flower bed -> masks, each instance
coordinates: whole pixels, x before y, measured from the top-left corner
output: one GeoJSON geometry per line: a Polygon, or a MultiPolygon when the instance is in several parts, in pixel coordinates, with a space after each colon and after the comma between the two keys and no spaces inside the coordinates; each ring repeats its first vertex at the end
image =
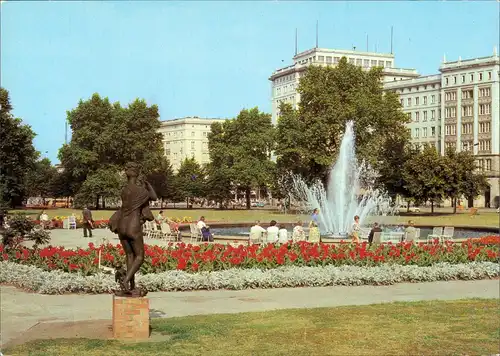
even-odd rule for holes
{"type": "MultiPolygon", "coordinates": [[[[375,245],[371,247],[364,243],[359,244],[343,243],[338,245],[330,244],[302,242],[298,243],[237,246],[214,244],[195,245],[180,243],[170,243],[168,247],[145,245],[145,259],[140,271],[143,274],[159,273],[172,270],[180,270],[191,272],[228,270],[232,268],[249,269],[253,268],[264,269],[271,269],[283,266],[338,266],[349,265],[370,267],[388,264],[427,266],[443,262],[454,264],[473,262],[497,262],[500,256],[500,245],[486,245],[471,239],[461,243],[448,242],[440,245],[437,241],[429,244],[423,243],[415,244],[407,243],[375,245]]],[[[0,260],[35,266],[47,271],[58,270],[86,275],[99,273],[99,253],[101,257],[101,264],[108,267],[124,262],[124,252],[121,245],[102,245],[98,247],[91,243],[87,249],[67,250],[62,247],[49,247],[38,250],[22,247],[7,251],[0,245],[0,260]]]]}
{"type": "MultiPolygon", "coordinates": [[[[174,291],[231,289],[235,290],[255,288],[312,287],[342,285],[348,286],[359,285],[387,285],[404,282],[426,282],[442,280],[468,280],[492,278],[500,276],[500,267],[497,263],[487,262],[472,262],[464,264],[439,263],[428,267],[409,265],[404,266],[388,264],[372,267],[346,266],[303,267],[289,266],[266,270],[232,268],[224,271],[189,273],[182,271],[168,271],[157,274],[137,275],[137,283],[151,292],[160,291],[174,291]]],[[[45,271],[37,267],[4,261],[0,263],[0,283],[8,284],[32,291],[47,294],[80,293],[109,293],[118,288],[113,275],[100,273],[90,276],[60,271],[45,271]]]]}
{"type": "Polygon", "coordinates": [[[500,235],[493,235],[489,236],[485,236],[478,238],[472,239],[472,241],[478,243],[478,244],[491,245],[500,245],[500,235]]]}

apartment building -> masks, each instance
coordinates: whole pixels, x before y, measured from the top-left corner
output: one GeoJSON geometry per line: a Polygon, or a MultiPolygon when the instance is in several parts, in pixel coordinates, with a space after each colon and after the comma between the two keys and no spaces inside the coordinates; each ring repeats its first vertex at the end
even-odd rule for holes
{"type": "Polygon", "coordinates": [[[441,75],[431,75],[412,79],[389,82],[384,83],[384,89],[393,91],[399,95],[402,108],[408,114],[410,121],[408,128],[411,134],[412,144],[416,147],[421,147],[424,145],[431,145],[440,151],[441,145],[441,75]]]}
{"type": "Polygon", "coordinates": [[[272,123],[276,124],[279,113],[279,105],[283,102],[289,103],[296,108],[300,100],[300,95],[297,90],[300,78],[304,75],[308,65],[336,66],[342,57],[346,57],[349,63],[363,68],[367,70],[373,67],[383,67],[383,82],[391,82],[420,77],[415,69],[410,69],[394,68],[395,59],[393,54],[388,54],[372,52],[363,52],[351,50],[343,50],[320,48],[314,48],[309,50],[299,53],[293,57],[293,64],[276,70],[272,74],[269,79],[271,81],[272,91],[271,97],[272,105],[272,123]]]}
{"type": "Polygon", "coordinates": [[[487,175],[489,185],[484,194],[474,201],[468,201],[469,206],[493,207],[497,205],[500,193],[500,126],[499,111],[500,93],[499,86],[500,64],[499,57],[495,50],[492,56],[464,60],[450,61],[444,60],[439,69],[439,74],[391,83],[384,83],[384,87],[399,94],[402,108],[411,118],[409,125],[413,144],[420,147],[424,144],[435,144],[442,155],[449,148],[459,151],[471,151],[477,158],[478,167],[487,175]],[[428,136],[434,132],[436,136],[428,136]]]}
{"type": "Polygon", "coordinates": [[[184,159],[193,157],[196,161],[202,165],[209,163],[208,136],[212,122],[223,122],[228,119],[216,119],[200,118],[195,116],[162,121],[159,131],[163,136],[163,143],[164,153],[168,158],[174,170],[177,171],[184,159]]]}

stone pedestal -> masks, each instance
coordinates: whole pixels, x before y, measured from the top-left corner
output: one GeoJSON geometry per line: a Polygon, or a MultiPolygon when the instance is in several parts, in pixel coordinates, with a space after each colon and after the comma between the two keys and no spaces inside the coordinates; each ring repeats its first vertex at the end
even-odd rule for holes
{"type": "Polygon", "coordinates": [[[113,338],[121,340],[144,340],[149,338],[149,302],[148,298],[142,297],[121,297],[113,295],[113,315],[112,320],[113,338]]]}

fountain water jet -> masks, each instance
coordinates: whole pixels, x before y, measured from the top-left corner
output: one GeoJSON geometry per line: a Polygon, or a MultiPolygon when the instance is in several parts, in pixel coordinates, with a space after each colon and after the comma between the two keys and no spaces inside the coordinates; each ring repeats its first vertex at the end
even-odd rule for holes
{"type": "Polygon", "coordinates": [[[322,234],[333,235],[333,237],[344,237],[350,232],[354,216],[359,215],[361,226],[367,217],[373,215],[391,215],[395,211],[390,198],[382,192],[373,188],[375,173],[365,164],[358,165],[355,153],[355,138],[352,120],[346,124],[346,129],[342,140],[338,158],[330,172],[326,190],[323,184],[319,181],[309,186],[298,176],[292,176],[293,188],[293,194],[297,200],[307,203],[310,209],[320,208],[320,229],[322,234]]]}

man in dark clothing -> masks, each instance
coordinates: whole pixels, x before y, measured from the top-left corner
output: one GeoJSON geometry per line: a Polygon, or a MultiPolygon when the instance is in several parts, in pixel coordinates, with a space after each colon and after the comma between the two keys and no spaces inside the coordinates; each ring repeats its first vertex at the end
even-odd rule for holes
{"type": "Polygon", "coordinates": [[[88,237],[92,238],[93,221],[92,214],[88,207],[85,207],[82,213],[83,217],[83,228],[84,238],[87,237],[87,230],[89,235],[88,237]]]}
{"type": "Polygon", "coordinates": [[[377,222],[375,222],[372,229],[371,230],[368,237],[368,241],[370,245],[371,245],[373,241],[374,235],[377,232],[382,232],[382,230],[377,222]]]}

